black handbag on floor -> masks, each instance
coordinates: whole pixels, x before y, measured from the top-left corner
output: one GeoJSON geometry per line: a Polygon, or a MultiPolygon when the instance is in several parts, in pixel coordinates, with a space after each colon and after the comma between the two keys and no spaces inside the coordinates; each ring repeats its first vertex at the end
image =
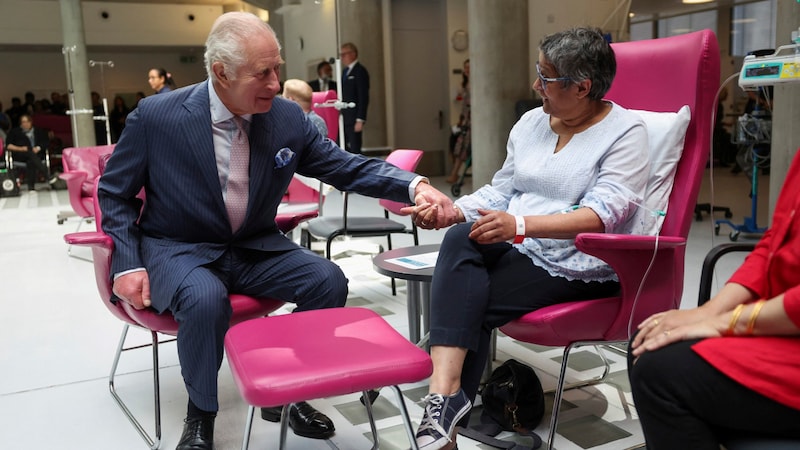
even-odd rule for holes
{"type": "Polygon", "coordinates": [[[481,393],[483,407],[480,425],[459,431],[462,435],[495,447],[518,450],[540,448],[542,439],[532,431],[538,426],[544,416],[544,392],[540,381],[533,368],[510,358],[492,372],[481,393]],[[512,442],[500,440],[493,438],[502,431],[513,431],[533,439],[533,446],[525,447],[512,442]]]}
{"type": "Polygon", "coordinates": [[[10,171],[6,169],[0,169],[0,197],[15,197],[20,195],[20,188],[15,175],[14,171],[10,171]]]}

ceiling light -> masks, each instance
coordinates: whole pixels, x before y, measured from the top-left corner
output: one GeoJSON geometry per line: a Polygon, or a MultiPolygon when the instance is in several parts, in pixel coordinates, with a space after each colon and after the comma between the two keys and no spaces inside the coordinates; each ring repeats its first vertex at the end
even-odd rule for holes
{"type": "Polygon", "coordinates": [[[695,4],[708,3],[714,0],[682,0],[682,3],[687,4],[695,4]]]}

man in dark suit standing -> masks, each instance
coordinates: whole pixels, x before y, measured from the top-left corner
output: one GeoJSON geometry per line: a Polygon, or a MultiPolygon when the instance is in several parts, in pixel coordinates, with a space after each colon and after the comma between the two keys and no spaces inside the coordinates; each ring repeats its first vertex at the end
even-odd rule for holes
{"type": "MultiPolygon", "coordinates": [[[[231,312],[229,292],[296,303],[296,311],[344,306],[348,282],[338,265],[294,243],[278,231],[275,221],[277,208],[295,172],[324,181],[342,190],[418,204],[411,212],[414,221],[425,228],[443,226],[454,218],[455,210],[449,198],[429,185],[425,178],[380,161],[341,151],[321,135],[295,104],[278,96],[281,60],[279,43],[271,27],[251,13],[231,12],[217,18],[206,41],[205,62],[209,80],[165,94],[145,98],[128,118],[126,126],[99,182],[98,195],[103,215],[102,228],[115,242],[111,271],[114,296],[138,309],[151,307],[160,312],[170,310],[180,326],[176,346],[189,399],[186,420],[177,450],[213,449],[214,420],[218,411],[217,374],[223,358],[223,343],[231,312]],[[440,215],[422,217],[416,212],[435,207],[440,215]],[[137,196],[143,187],[147,196],[143,207],[137,196]]],[[[290,424],[297,433],[327,439],[335,430],[330,420],[306,403],[289,406],[290,424]]],[[[264,410],[261,415],[273,420],[275,411],[264,410]]]]}
{"type": "Polygon", "coordinates": [[[354,44],[349,42],[341,45],[340,56],[343,67],[342,80],[342,100],[347,103],[351,102],[355,103],[355,107],[341,110],[343,118],[346,150],[352,153],[361,154],[363,125],[366,120],[369,100],[369,74],[365,67],[358,62],[358,50],[354,44]]]}
{"type": "Polygon", "coordinates": [[[332,78],[333,70],[331,64],[327,61],[322,60],[317,66],[318,79],[311,80],[307,83],[311,86],[313,92],[322,92],[330,90],[337,91],[337,83],[332,78]]]}

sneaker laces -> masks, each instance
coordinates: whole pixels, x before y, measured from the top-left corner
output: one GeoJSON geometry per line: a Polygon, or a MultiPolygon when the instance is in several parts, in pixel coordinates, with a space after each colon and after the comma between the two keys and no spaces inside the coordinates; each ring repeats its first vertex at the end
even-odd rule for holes
{"type": "Polygon", "coordinates": [[[424,397],[421,400],[426,403],[424,416],[417,432],[422,432],[428,429],[432,429],[442,436],[446,438],[448,442],[452,442],[447,432],[439,423],[438,419],[442,413],[444,401],[445,401],[443,395],[439,394],[429,394],[424,397]]]}

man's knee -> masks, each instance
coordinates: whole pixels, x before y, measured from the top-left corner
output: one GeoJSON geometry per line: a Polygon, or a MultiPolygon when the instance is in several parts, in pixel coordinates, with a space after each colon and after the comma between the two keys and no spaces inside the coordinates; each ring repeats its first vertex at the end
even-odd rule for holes
{"type": "Polygon", "coordinates": [[[323,259],[313,268],[315,275],[308,285],[308,292],[297,301],[299,310],[320,309],[344,306],[347,298],[348,290],[348,281],[340,267],[334,263],[328,260],[323,259]]]}
{"type": "Polygon", "coordinates": [[[202,283],[198,284],[190,283],[181,287],[176,294],[176,298],[170,309],[179,321],[190,317],[195,320],[203,320],[212,323],[217,322],[227,324],[230,320],[232,312],[227,290],[221,283],[202,283]]]}

